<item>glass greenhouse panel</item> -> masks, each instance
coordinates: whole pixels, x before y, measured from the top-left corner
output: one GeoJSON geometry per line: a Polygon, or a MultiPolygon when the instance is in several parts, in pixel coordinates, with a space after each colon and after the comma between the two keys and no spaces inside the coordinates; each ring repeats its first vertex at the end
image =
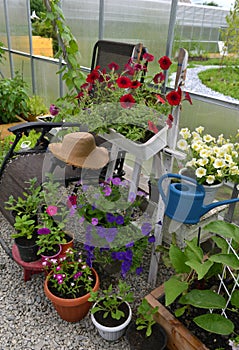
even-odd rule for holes
{"type": "Polygon", "coordinates": [[[7,2],[9,18],[9,22],[11,38],[11,47],[12,49],[30,53],[29,52],[29,47],[28,26],[28,22],[26,0],[18,0],[16,4],[16,0],[8,0],[7,2]]]}
{"type": "Polygon", "coordinates": [[[28,88],[30,95],[32,90],[31,75],[31,69],[30,60],[26,57],[21,56],[14,54],[12,54],[13,63],[14,69],[14,74],[16,74],[18,73],[28,85],[28,88]]]}
{"type": "Polygon", "coordinates": [[[54,102],[59,96],[59,76],[60,75],[56,74],[59,69],[58,65],[49,62],[37,60],[35,60],[34,63],[35,67],[36,81],[36,94],[42,96],[47,106],[54,102]]]}
{"type": "Polygon", "coordinates": [[[214,137],[222,133],[227,137],[231,135],[235,135],[235,131],[239,128],[239,121],[238,110],[228,108],[207,102],[197,100],[192,97],[193,105],[190,105],[186,103],[183,103],[183,106],[180,119],[180,127],[189,127],[192,129],[201,125],[205,127],[207,132],[211,133],[214,137]],[[228,121],[230,121],[229,123],[225,123],[225,116],[228,121]]]}
{"type": "Polygon", "coordinates": [[[1,42],[5,45],[3,46],[7,46],[7,41],[6,28],[5,15],[4,10],[3,1],[0,1],[0,42],[1,42]]]}
{"type": "Polygon", "coordinates": [[[64,13],[67,23],[70,27],[72,32],[77,40],[81,57],[81,65],[85,67],[90,67],[93,48],[94,44],[98,40],[99,18],[99,0],[62,0],[62,9],[64,13]]]}

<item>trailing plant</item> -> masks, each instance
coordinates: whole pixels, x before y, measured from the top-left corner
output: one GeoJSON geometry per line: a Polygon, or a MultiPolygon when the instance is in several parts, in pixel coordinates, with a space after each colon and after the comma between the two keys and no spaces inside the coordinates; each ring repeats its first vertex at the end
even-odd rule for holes
{"type": "Polygon", "coordinates": [[[91,313],[94,314],[99,311],[103,311],[103,318],[107,318],[110,315],[114,319],[119,320],[125,316],[123,311],[119,310],[119,306],[126,302],[130,303],[134,300],[133,296],[133,292],[130,292],[130,286],[125,282],[119,279],[118,287],[118,291],[113,290],[112,283],[107,289],[103,290],[100,295],[100,292],[98,291],[95,292],[91,291],[89,301],[97,303],[91,310],[91,313]]]}
{"type": "Polygon", "coordinates": [[[158,311],[158,306],[157,306],[154,308],[152,308],[149,304],[146,299],[142,299],[141,304],[138,306],[137,311],[137,318],[136,320],[137,330],[145,330],[145,336],[148,337],[152,334],[152,326],[157,322],[154,320],[154,316],[158,311]]]}
{"type": "Polygon", "coordinates": [[[198,308],[202,310],[216,310],[216,312],[209,312],[196,317],[193,320],[198,326],[210,332],[224,335],[231,334],[234,330],[234,324],[227,318],[218,312],[219,309],[226,311],[227,307],[230,311],[238,312],[239,302],[239,298],[238,291],[233,291],[231,300],[227,301],[227,294],[217,293],[216,287],[220,285],[220,281],[217,277],[218,273],[222,273],[224,267],[229,266],[237,277],[239,266],[239,262],[238,257],[228,249],[228,245],[225,239],[230,239],[235,252],[239,250],[239,227],[233,224],[222,221],[214,221],[203,228],[217,234],[212,237],[218,251],[209,253],[205,255],[201,247],[198,245],[196,237],[190,241],[185,240],[186,246],[182,251],[175,243],[171,243],[168,253],[168,261],[176,272],[164,283],[165,293],[165,305],[168,306],[177,300],[177,303],[183,305],[175,311],[175,315],[178,317],[188,311],[190,315],[190,306],[198,308]],[[216,286],[214,289],[205,289],[206,284],[212,280],[216,286]],[[229,301],[232,307],[229,306],[229,301]]]}

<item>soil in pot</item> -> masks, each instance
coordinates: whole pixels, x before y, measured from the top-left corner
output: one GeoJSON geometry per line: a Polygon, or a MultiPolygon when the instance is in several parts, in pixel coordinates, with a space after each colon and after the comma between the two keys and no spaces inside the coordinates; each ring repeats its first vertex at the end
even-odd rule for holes
{"type": "Polygon", "coordinates": [[[126,337],[129,342],[131,350],[162,350],[166,348],[167,342],[167,337],[166,333],[162,327],[158,324],[154,324],[152,327],[152,334],[148,337],[145,336],[145,330],[137,330],[137,326],[133,321],[128,328],[126,333],[126,337]]]}
{"type": "Polygon", "coordinates": [[[94,315],[95,318],[98,323],[104,326],[109,327],[115,327],[119,326],[125,322],[128,319],[129,315],[129,309],[127,305],[128,304],[123,303],[119,306],[119,310],[123,312],[124,313],[124,317],[120,318],[120,320],[119,320],[112,318],[110,314],[105,318],[103,317],[104,313],[104,311],[97,311],[94,315]]]}

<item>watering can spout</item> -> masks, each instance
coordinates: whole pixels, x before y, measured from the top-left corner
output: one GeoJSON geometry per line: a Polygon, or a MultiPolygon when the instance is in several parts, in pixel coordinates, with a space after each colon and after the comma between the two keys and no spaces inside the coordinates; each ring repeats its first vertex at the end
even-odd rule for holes
{"type": "Polygon", "coordinates": [[[239,201],[239,198],[236,198],[232,199],[226,200],[214,202],[205,206],[202,206],[202,212],[200,216],[204,215],[209,211],[219,206],[221,206],[234,203],[239,201]]]}
{"type": "Polygon", "coordinates": [[[179,174],[169,174],[171,173],[163,175],[158,182],[158,186],[159,192],[165,204],[165,214],[174,220],[186,224],[195,224],[199,222],[201,217],[202,216],[212,209],[216,207],[225,205],[237,202],[239,198],[237,198],[221,201],[215,202],[207,205],[203,205],[205,195],[205,191],[203,186],[198,184],[196,180],[179,174]],[[167,193],[166,195],[165,186],[162,185],[163,181],[168,178],[173,178],[177,180],[185,180],[181,182],[170,183],[168,189],[167,193]]]}

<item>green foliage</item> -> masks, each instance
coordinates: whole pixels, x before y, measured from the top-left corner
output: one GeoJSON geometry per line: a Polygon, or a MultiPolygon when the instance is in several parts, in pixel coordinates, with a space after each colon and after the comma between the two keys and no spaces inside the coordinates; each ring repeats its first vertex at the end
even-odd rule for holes
{"type": "Polygon", "coordinates": [[[62,55],[67,64],[57,73],[63,73],[62,79],[64,80],[70,92],[74,92],[79,91],[80,87],[82,84],[85,78],[84,74],[81,72],[80,61],[80,54],[77,42],[70,29],[66,24],[66,21],[62,10],[59,5],[60,1],[58,0],[44,0],[47,8],[46,20],[51,22],[54,31],[57,35],[59,42],[59,50],[55,57],[59,57],[62,55]]]}
{"type": "Polygon", "coordinates": [[[16,73],[15,77],[11,79],[5,78],[0,80],[0,123],[4,124],[13,122],[17,121],[16,116],[17,115],[21,117],[27,118],[28,112],[28,98],[29,100],[27,89],[27,85],[20,76],[19,73],[16,73]]]}
{"type": "Polygon", "coordinates": [[[145,336],[148,337],[152,334],[152,326],[157,322],[154,320],[154,316],[158,311],[158,306],[154,308],[152,308],[149,304],[146,299],[143,299],[137,310],[137,318],[136,320],[137,330],[141,330],[145,329],[146,331],[145,336]]]}
{"type": "MultiPolygon", "coordinates": [[[[178,303],[184,305],[176,310],[175,315],[178,316],[182,315],[187,309],[190,314],[189,309],[190,305],[202,309],[223,309],[227,307],[227,301],[223,295],[218,295],[215,291],[206,289],[200,290],[197,285],[201,282],[202,286],[213,277],[214,278],[222,271],[225,265],[230,266],[236,275],[239,265],[238,260],[235,255],[228,251],[228,245],[226,246],[224,238],[231,239],[231,244],[238,249],[239,233],[239,227],[233,224],[221,220],[217,220],[206,225],[203,229],[216,233],[222,237],[215,237],[214,241],[216,245],[216,253],[211,252],[205,256],[202,249],[197,244],[197,237],[190,241],[186,241],[186,245],[183,251],[178,248],[175,243],[172,243],[167,253],[164,249],[163,253],[169,256],[169,260],[176,273],[170,277],[170,279],[164,283],[165,291],[165,305],[168,306],[178,299],[178,303]],[[191,267],[189,271],[185,268],[191,267]]],[[[208,313],[194,319],[194,322],[199,326],[208,331],[220,334],[229,334],[233,332],[234,326],[232,322],[228,320],[222,315],[208,313]]],[[[235,308],[238,308],[239,302],[239,292],[235,290],[232,296],[231,303],[235,308]]]]}
{"type": "Polygon", "coordinates": [[[236,66],[232,67],[226,66],[225,68],[223,67],[217,69],[215,68],[209,69],[205,71],[199,73],[199,78],[201,79],[202,83],[213,90],[223,94],[226,96],[230,96],[236,99],[239,99],[239,68],[236,66]]]}
{"type": "Polygon", "coordinates": [[[46,12],[46,9],[42,0],[30,0],[30,5],[31,11],[35,11],[38,16],[39,16],[41,12],[46,12]]]}
{"type": "Polygon", "coordinates": [[[4,55],[5,55],[5,51],[1,48],[5,45],[0,41],[0,63],[4,62],[2,61],[6,59],[4,55]]]}
{"type": "Polygon", "coordinates": [[[39,116],[47,113],[48,111],[48,109],[45,104],[43,98],[37,95],[33,95],[35,96],[30,97],[28,101],[27,100],[28,109],[28,113],[32,115],[33,116],[39,116]]]}
{"type": "Polygon", "coordinates": [[[41,193],[41,188],[42,187],[37,184],[37,178],[33,178],[25,182],[27,185],[25,188],[23,192],[22,197],[18,197],[17,199],[12,195],[9,196],[8,201],[5,202],[5,209],[13,211],[16,215],[21,216],[25,214],[32,216],[36,215],[37,211],[38,211],[39,205],[41,202],[40,191],[41,193]]]}
{"type": "Polygon", "coordinates": [[[227,47],[229,52],[236,53],[238,52],[239,38],[239,33],[238,29],[239,27],[239,0],[235,0],[234,6],[230,11],[230,12],[226,17],[227,24],[227,28],[224,28],[221,32],[222,36],[222,40],[225,42],[225,46],[227,47]]]}
{"type": "Polygon", "coordinates": [[[118,320],[124,317],[124,313],[120,310],[119,311],[119,306],[125,302],[133,302],[133,293],[129,291],[131,287],[121,280],[119,280],[118,287],[118,291],[113,290],[112,283],[107,289],[103,290],[101,296],[99,291],[95,292],[91,291],[89,301],[97,303],[91,310],[92,314],[96,313],[98,311],[103,311],[103,316],[105,319],[109,315],[114,319],[118,320]]]}
{"type": "Polygon", "coordinates": [[[33,234],[35,230],[35,220],[31,218],[31,217],[28,213],[28,215],[25,214],[21,216],[16,216],[15,219],[14,228],[16,229],[17,233],[12,234],[11,237],[13,238],[26,237],[27,239],[31,239],[33,234]]]}

